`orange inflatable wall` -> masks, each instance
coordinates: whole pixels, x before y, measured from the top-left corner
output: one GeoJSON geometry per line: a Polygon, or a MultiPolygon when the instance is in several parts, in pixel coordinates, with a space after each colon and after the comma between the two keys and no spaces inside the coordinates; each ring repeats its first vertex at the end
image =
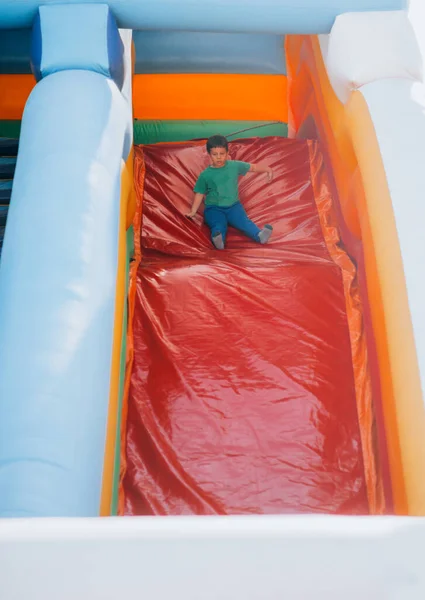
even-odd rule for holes
{"type": "MultiPolygon", "coordinates": [[[[183,120],[232,120],[277,121],[288,122],[287,91],[287,79],[285,75],[239,75],[217,74],[169,74],[165,75],[135,75],[133,79],[133,101],[134,119],[183,120]]],[[[0,120],[21,120],[26,101],[36,83],[33,75],[0,75],[0,120]]]]}
{"type": "Polygon", "coordinates": [[[138,119],[179,120],[234,120],[287,121],[287,78],[283,75],[248,75],[226,74],[160,74],[158,75],[135,75],[133,82],[133,103],[134,117],[138,119]]]}
{"type": "MultiPolygon", "coordinates": [[[[379,491],[379,482],[382,471],[389,470],[394,513],[399,514],[423,514],[424,506],[416,491],[418,485],[412,474],[409,485],[406,489],[406,477],[418,468],[403,465],[401,445],[399,420],[397,405],[406,404],[396,373],[401,367],[401,361],[391,370],[391,346],[401,343],[397,336],[388,331],[389,318],[385,323],[385,317],[388,310],[382,289],[385,267],[377,261],[378,249],[376,245],[385,233],[386,243],[398,249],[395,227],[383,227],[371,219],[371,197],[365,193],[364,169],[359,168],[358,151],[353,142],[353,126],[358,127],[361,120],[365,122],[364,114],[349,117],[349,110],[336,97],[328,78],[317,36],[286,36],[286,52],[288,67],[288,110],[289,134],[301,137],[318,137],[322,143],[333,174],[340,210],[340,227],[352,256],[357,257],[360,276],[363,270],[364,290],[363,303],[368,305],[366,318],[370,324],[368,344],[364,335],[362,352],[368,354],[368,363],[375,374],[367,388],[359,389],[358,410],[362,428],[366,468],[377,481],[377,493],[383,498],[379,491]],[[377,451],[376,425],[381,417],[381,441],[383,445],[377,462],[366,459],[371,457],[372,447],[377,451]]],[[[400,284],[392,287],[392,295],[401,295],[404,288],[400,276],[400,284]]],[[[383,213],[382,218],[391,225],[391,203],[389,199],[388,203],[388,220],[383,213]]],[[[377,158],[375,179],[384,168],[377,158]]],[[[401,299],[398,304],[408,316],[408,308],[401,299]]],[[[369,124],[368,135],[374,138],[373,125],[369,124]]],[[[416,414],[416,410],[409,406],[410,414],[416,414]]],[[[394,258],[393,271],[399,263],[394,258]]],[[[412,345],[406,338],[406,349],[412,345]]],[[[413,454],[410,443],[407,453],[413,454]]],[[[357,363],[354,354],[354,369],[357,363]]]]}
{"type": "MultiPolygon", "coordinates": [[[[288,122],[287,91],[287,78],[283,75],[240,75],[218,74],[162,74],[160,75],[135,75],[133,79],[133,101],[134,119],[168,120],[251,120],[288,122]]],[[[20,120],[29,95],[35,85],[35,81],[32,75],[0,75],[0,120],[20,120]]]]}
{"type": "Polygon", "coordinates": [[[0,120],[21,120],[24,108],[29,95],[36,83],[33,75],[12,75],[0,74],[0,120]]]}

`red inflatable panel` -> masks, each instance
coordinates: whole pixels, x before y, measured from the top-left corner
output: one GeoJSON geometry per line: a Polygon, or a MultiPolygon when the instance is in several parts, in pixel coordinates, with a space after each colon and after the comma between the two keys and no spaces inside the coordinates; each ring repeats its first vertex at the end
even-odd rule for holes
{"type": "Polygon", "coordinates": [[[322,232],[311,181],[309,143],[273,138],[231,143],[231,156],[235,159],[272,165],[276,178],[269,184],[263,175],[249,174],[240,180],[240,195],[250,217],[261,226],[269,222],[275,227],[270,244],[262,247],[230,229],[226,251],[213,250],[201,216],[194,223],[183,216],[191,204],[193,185],[200,171],[209,163],[203,144],[194,143],[156,145],[136,149],[136,166],[145,161],[143,206],[142,259],[138,274],[133,326],[134,358],[129,397],[126,448],[126,472],[123,482],[125,515],[249,514],[258,513],[323,513],[368,514],[368,506],[358,421],[350,341],[341,270],[330,257],[322,232]]]}

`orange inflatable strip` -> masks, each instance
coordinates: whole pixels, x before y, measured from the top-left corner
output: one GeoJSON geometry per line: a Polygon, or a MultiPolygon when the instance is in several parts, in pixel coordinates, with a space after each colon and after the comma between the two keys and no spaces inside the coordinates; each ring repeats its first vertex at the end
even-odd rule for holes
{"type": "Polygon", "coordinates": [[[221,74],[164,74],[148,75],[135,75],[133,81],[133,105],[134,117],[138,119],[179,120],[274,120],[287,121],[287,78],[283,75],[243,75],[221,74]]]}
{"type": "Polygon", "coordinates": [[[419,516],[425,515],[425,416],[419,369],[402,259],[390,193],[376,134],[366,101],[360,92],[354,92],[347,106],[347,118],[353,138],[365,188],[365,202],[359,208],[362,230],[362,235],[368,269],[367,277],[375,334],[380,365],[385,424],[389,443],[389,455],[398,513],[419,516]]]}
{"type": "Polygon", "coordinates": [[[303,128],[313,117],[319,138],[325,143],[332,165],[334,178],[338,189],[339,199],[345,222],[349,229],[358,239],[361,235],[357,207],[357,198],[364,193],[351,138],[346,125],[344,106],[337,97],[330,83],[324,63],[317,36],[286,36],[285,47],[288,67],[289,109],[289,128],[303,137],[303,128]]]}
{"type": "MultiPolygon", "coordinates": [[[[118,260],[118,265],[116,285],[116,301],[114,319],[114,333],[113,342],[109,405],[102,486],[100,510],[100,516],[107,516],[111,515],[114,486],[114,462],[117,443],[117,429],[120,391],[121,360],[123,329],[128,324],[124,322],[124,317],[127,287],[127,240],[126,231],[132,224],[135,217],[137,199],[134,183],[134,147],[132,146],[121,175],[121,185],[118,260]]],[[[134,41],[131,48],[132,66],[132,77],[134,77],[135,53],[134,41]]],[[[126,392],[124,386],[122,411],[124,411],[126,392]]],[[[126,339],[129,331],[125,331],[126,339]]],[[[126,352],[128,353],[127,339],[126,352]]]]}
{"type": "Polygon", "coordinates": [[[0,120],[21,120],[26,102],[32,90],[37,83],[32,75],[14,75],[0,74],[0,120]]]}
{"type": "Polygon", "coordinates": [[[323,234],[330,255],[333,260],[341,269],[352,353],[357,405],[364,458],[364,465],[368,496],[369,508],[372,515],[383,514],[385,510],[385,502],[383,489],[377,473],[371,432],[373,428],[372,395],[372,389],[370,375],[367,368],[368,358],[366,339],[363,325],[362,304],[356,269],[346,252],[342,249],[336,216],[333,209],[329,186],[322,154],[318,150],[317,142],[310,142],[309,147],[312,183],[323,234]]]}
{"type": "Polygon", "coordinates": [[[114,325],[109,404],[102,486],[100,512],[100,516],[109,516],[111,512],[112,494],[113,489],[114,463],[117,429],[119,394],[120,366],[124,308],[126,299],[126,228],[127,212],[129,200],[133,193],[132,163],[133,153],[131,152],[126,164],[123,166],[121,178],[121,188],[120,211],[116,288],[114,325]]]}
{"type": "Polygon", "coordinates": [[[133,222],[134,240],[134,260],[130,263],[128,298],[128,317],[127,332],[126,355],[126,370],[122,408],[121,431],[121,443],[120,472],[118,496],[118,515],[124,515],[124,492],[122,483],[126,472],[126,434],[129,392],[134,354],[134,348],[133,327],[135,300],[137,288],[137,273],[142,258],[141,243],[142,209],[142,202],[145,172],[144,162],[140,155],[136,154],[134,158],[134,170],[137,175],[137,179],[134,184],[137,190],[134,194],[133,198],[135,202],[133,222]]]}
{"type": "MultiPolygon", "coordinates": [[[[300,137],[319,137],[325,147],[331,163],[339,200],[345,224],[354,236],[361,238],[362,234],[358,212],[364,198],[364,190],[350,132],[347,124],[344,105],[337,98],[329,81],[316,36],[286,36],[286,54],[288,66],[289,108],[289,128],[300,137]]],[[[323,217],[327,194],[321,182],[320,171],[324,167],[317,164],[317,160],[312,156],[312,163],[316,165],[317,173],[312,172],[312,182],[315,187],[317,202],[325,238],[330,254],[342,270],[352,351],[358,413],[370,510],[373,515],[385,512],[385,502],[381,470],[375,452],[374,414],[370,370],[365,368],[369,361],[360,294],[354,268],[346,254],[341,252],[338,247],[339,235],[336,220],[325,221],[323,217]]],[[[404,512],[403,485],[400,485],[396,501],[399,511],[404,512]]],[[[391,467],[392,476],[399,470],[394,463],[391,467]]]]}

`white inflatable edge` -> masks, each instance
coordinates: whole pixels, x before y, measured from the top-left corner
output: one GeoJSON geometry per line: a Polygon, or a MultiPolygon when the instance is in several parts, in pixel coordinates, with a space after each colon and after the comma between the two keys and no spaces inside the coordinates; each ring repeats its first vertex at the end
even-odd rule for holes
{"type": "Polygon", "coordinates": [[[382,11],[384,12],[345,13],[337,17],[330,33],[326,53],[322,50],[331,84],[341,102],[346,103],[352,91],[360,88],[364,85],[387,78],[402,78],[418,81],[423,81],[423,62],[419,43],[407,11],[382,11]]]}
{"type": "Polygon", "coordinates": [[[279,598],[310,600],[345,600],[402,598],[406,600],[418,600],[425,597],[425,571],[423,567],[423,549],[425,542],[425,519],[415,518],[297,516],[269,517],[163,517],[72,520],[4,520],[0,526],[0,569],[2,600],[73,600],[77,598],[95,600],[115,600],[119,598],[154,598],[158,600],[236,600],[275,600],[279,598]]]}

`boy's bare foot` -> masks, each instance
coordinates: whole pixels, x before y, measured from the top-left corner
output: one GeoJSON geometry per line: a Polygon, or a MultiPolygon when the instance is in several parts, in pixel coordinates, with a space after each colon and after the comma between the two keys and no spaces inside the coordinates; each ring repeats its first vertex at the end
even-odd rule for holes
{"type": "Polygon", "coordinates": [[[224,244],[223,237],[221,233],[219,233],[212,236],[212,241],[217,250],[223,250],[224,248],[224,244]]]}
{"type": "Polygon", "coordinates": [[[273,229],[272,225],[267,224],[263,228],[258,235],[261,244],[266,244],[268,241],[272,233],[273,229]]]}

